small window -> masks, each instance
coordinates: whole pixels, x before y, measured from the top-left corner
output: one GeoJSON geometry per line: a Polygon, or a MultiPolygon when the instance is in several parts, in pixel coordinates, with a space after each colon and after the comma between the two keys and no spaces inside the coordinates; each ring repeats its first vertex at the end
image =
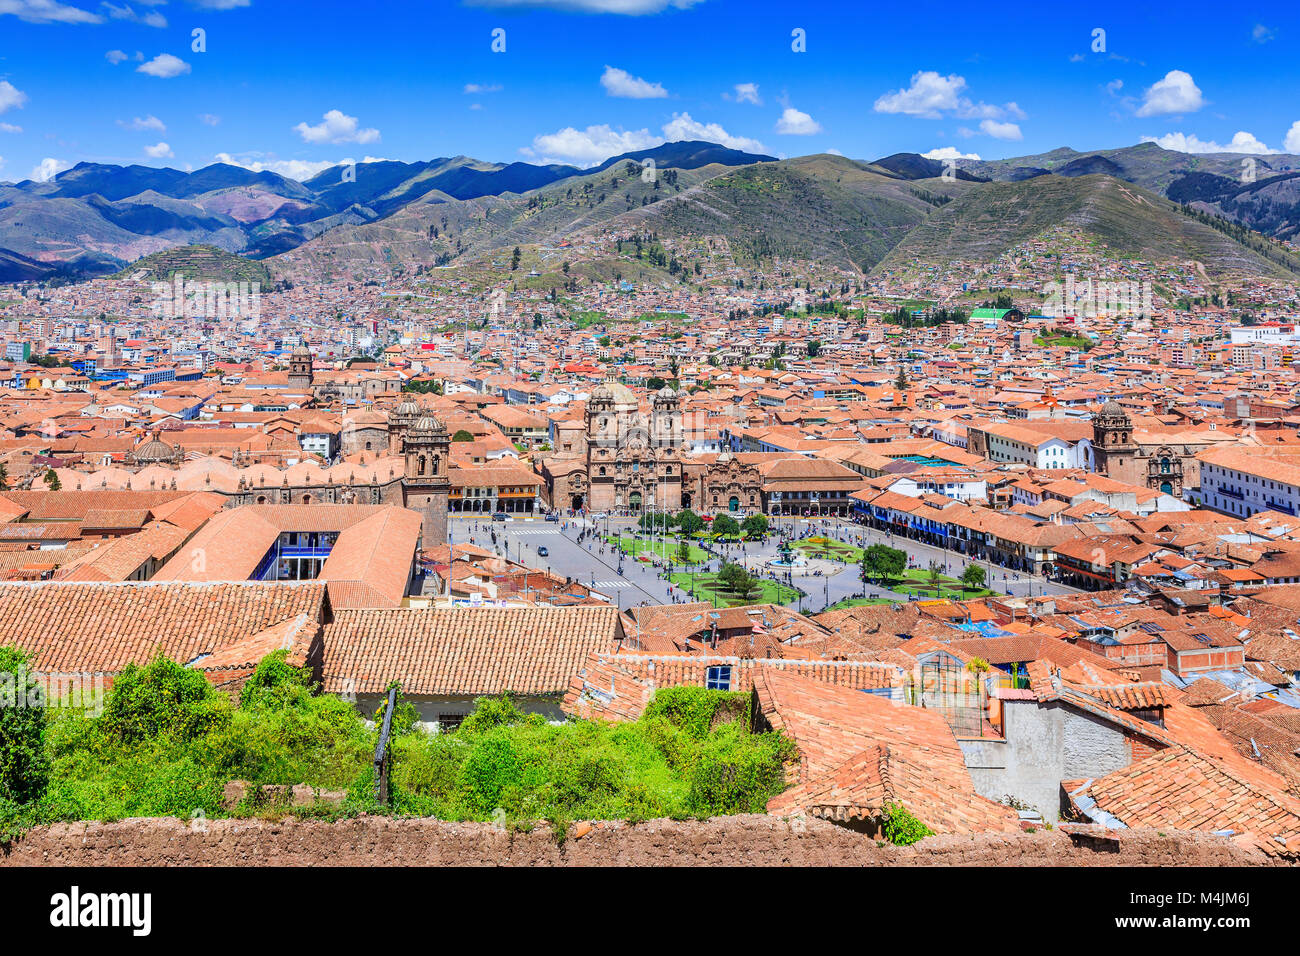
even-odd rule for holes
{"type": "Polygon", "coordinates": [[[726,691],[731,690],[731,666],[720,666],[708,666],[706,673],[706,689],[726,691]]]}
{"type": "Polygon", "coordinates": [[[465,718],[464,714],[441,713],[438,718],[439,731],[443,733],[454,732],[461,724],[465,718]]]}

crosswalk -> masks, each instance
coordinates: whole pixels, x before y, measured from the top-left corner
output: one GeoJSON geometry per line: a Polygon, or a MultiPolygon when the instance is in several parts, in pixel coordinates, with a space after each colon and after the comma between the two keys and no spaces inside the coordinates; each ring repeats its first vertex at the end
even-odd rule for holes
{"type": "Polygon", "coordinates": [[[598,590],[614,590],[636,586],[631,582],[623,579],[608,581],[599,581],[595,582],[594,587],[598,590]]]}
{"type": "Polygon", "coordinates": [[[512,527],[506,529],[506,533],[511,537],[518,536],[535,536],[539,535],[552,536],[560,534],[560,531],[556,528],[516,528],[512,527]]]}

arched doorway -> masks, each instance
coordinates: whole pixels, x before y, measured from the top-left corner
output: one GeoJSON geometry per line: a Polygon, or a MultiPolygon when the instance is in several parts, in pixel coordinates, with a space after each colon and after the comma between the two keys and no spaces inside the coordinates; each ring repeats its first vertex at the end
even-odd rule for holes
{"type": "Polygon", "coordinates": [[[574,494],[571,499],[571,510],[576,511],[580,511],[583,506],[584,496],[580,494],[574,494]]]}
{"type": "Polygon", "coordinates": [[[640,492],[632,492],[629,496],[629,507],[632,512],[640,512],[642,507],[642,496],[640,492]]]}
{"type": "Polygon", "coordinates": [[[689,510],[691,507],[692,495],[688,492],[683,492],[681,496],[681,505],[682,509],[689,510]]]}
{"type": "Polygon", "coordinates": [[[728,506],[728,510],[733,513],[738,512],[740,508],[740,504],[738,496],[732,495],[729,499],[728,506]]]}
{"type": "Polygon", "coordinates": [[[1173,492],[1172,483],[1165,481],[1160,484],[1160,492],[1167,494],[1172,494],[1173,492]]]}

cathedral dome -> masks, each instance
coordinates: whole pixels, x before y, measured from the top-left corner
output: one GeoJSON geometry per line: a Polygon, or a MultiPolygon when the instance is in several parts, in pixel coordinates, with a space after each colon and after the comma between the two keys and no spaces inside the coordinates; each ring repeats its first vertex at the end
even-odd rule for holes
{"type": "Polygon", "coordinates": [[[607,380],[594,388],[591,393],[591,399],[592,403],[603,402],[611,402],[621,408],[628,408],[635,409],[638,404],[636,397],[628,387],[616,381],[607,380]]]}
{"type": "Polygon", "coordinates": [[[1105,403],[1100,414],[1107,417],[1127,417],[1125,410],[1115,400],[1110,400],[1105,403]]]}
{"type": "Polygon", "coordinates": [[[408,437],[445,435],[447,430],[442,422],[425,411],[412,427],[411,433],[408,437]]]}

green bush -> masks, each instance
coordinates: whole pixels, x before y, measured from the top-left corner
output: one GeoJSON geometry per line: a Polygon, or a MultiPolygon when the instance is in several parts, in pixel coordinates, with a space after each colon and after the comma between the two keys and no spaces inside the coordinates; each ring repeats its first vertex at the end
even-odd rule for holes
{"type": "Polygon", "coordinates": [[[127,665],[114,682],[102,719],[103,731],[126,743],[138,742],[164,734],[171,734],[182,740],[190,740],[202,735],[229,719],[228,701],[216,692],[202,672],[185,667],[160,655],[146,666],[127,665]]]}
{"type": "Polygon", "coordinates": [[[897,803],[885,804],[883,812],[883,832],[886,839],[895,845],[904,846],[913,844],[926,837],[933,835],[933,831],[903,806],[897,803]]]}
{"type": "Polygon", "coordinates": [[[46,713],[41,686],[30,670],[30,658],[24,651],[9,647],[0,647],[0,801],[11,801],[16,804],[27,803],[40,797],[47,788],[50,768],[46,748],[46,713]]]}

